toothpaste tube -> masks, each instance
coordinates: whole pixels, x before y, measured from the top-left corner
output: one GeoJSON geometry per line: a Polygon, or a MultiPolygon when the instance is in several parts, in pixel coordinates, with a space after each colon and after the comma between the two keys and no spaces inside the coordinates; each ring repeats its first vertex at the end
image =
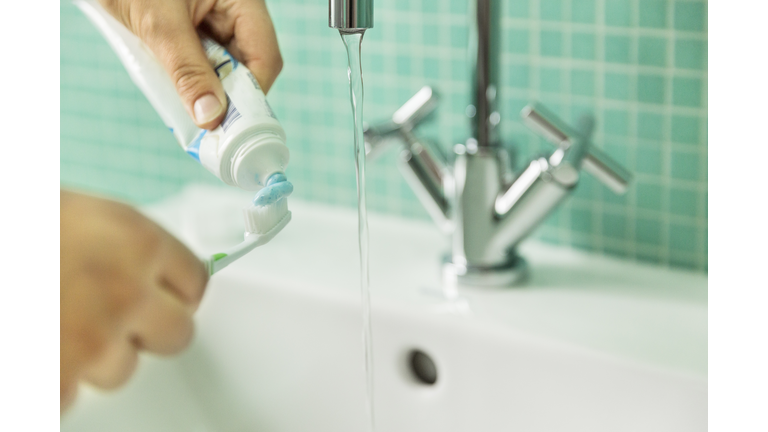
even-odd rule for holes
{"type": "Polygon", "coordinates": [[[172,81],[161,65],[142,41],[113,17],[95,0],[76,0],[75,3],[98,29],[116,53],[134,82],[141,90],[175,137],[182,148],[211,172],[227,184],[251,191],[257,191],[264,187],[271,175],[284,172],[289,160],[289,151],[285,144],[285,132],[272,111],[261,88],[249,70],[212,39],[202,37],[201,41],[211,65],[221,81],[227,96],[227,112],[220,125],[211,131],[198,128],[185,109],[172,81]]]}

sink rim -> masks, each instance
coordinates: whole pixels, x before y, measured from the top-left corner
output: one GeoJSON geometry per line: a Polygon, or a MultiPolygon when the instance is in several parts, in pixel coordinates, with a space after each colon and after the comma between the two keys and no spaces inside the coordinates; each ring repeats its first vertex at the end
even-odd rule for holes
{"type": "MultiPolygon", "coordinates": [[[[625,260],[529,239],[521,245],[520,251],[530,264],[531,276],[526,286],[510,288],[464,288],[459,296],[465,304],[447,302],[437,296],[440,270],[439,257],[448,246],[446,238],[429,222],[370,212],[369,223],[371,234],[371,292],[373,304],[412,309],[432,315],[456,316],[506,331],[522,331],[537,337],[621,358],[638,364],[707,379],[707,275],[700,273],[625,260]],[[631,343],[618,347],[621,338],[600,340],[588,338],[589,320],[602,313],[599,309],[588,311],[596,305],[603,304],[633,313],[637,328],[632,331],[631,322],[624,317],[606,315],[603,325],[614,319],[643,346],[633,348],[631,343]],[[675,351],[674,341],[681,343],[691,342],[698,353],[697,360],[681,358],[679,353],[658,352],[651,356],[638,354],[637,350],[666,348],[675,351]],[[656,325],[650,318],[641,316],[643,311],[659,315],[674,326],[676,315],[687,316],[676,323],[687,328],[664,332],[663,326],[653,333],[644,327],[656,325]],[[557,323],[557,316],[539,319],[534,314],[526,316],[520,304],[543,308],[544,312],[558,311],[571,317],[571,323],[557,323]],[[569,303],[585,307],[582,315],[561,306],[569,303]],[[508,312],[515,311],[525,319],[511,319],[508,312]],[[387,266],[398,268],[397,272],[385,271],[387,266]],[[585,328],[570,331],[568,325],[585,328]]],[[[279,272],[280,259],[302,253],[308,256],[306,267],[314,264],[308,261],[323,261],[332,249],[338,255],[342,243],[356,252],[356,213],[353,209],[291,198],[289,203],[295,219],[271,244],[254,252],[215,277],[276,286],[296,290],[304,295],[342,296],[352,301],[359,301],[358,275],[354,265],[337,264],[333,270],[315,268],[300,272],[279,272]],[[305,240],[308,236],[319,238],[333,245],[305,240]]],[[[250,200],[250,194],[235,190],[208,186],[191,186],[178,195],[142,209],[147,214],[190,245],[189,236],[179,232],[179,218],[202,207],[215,193],[216,199],[235,203],[250,200]]],[[[591,329],[602,327],[598,319],[591,329]]]]}

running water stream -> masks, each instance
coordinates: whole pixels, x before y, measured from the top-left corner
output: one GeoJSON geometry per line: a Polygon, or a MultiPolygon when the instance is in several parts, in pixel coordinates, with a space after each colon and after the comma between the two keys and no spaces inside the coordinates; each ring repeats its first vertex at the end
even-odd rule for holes
{"type": "Polygon", "coordinates": [[[366,409],[370,423],[370,432],[374,431],[373,371],[372,340],[370,305],[368,239],[365,176],[365,147],[363,137],[363,122],[362,118],[363,106],[363,91],[362,72],[360,55],[363,31],[352,33],[341,32],[341,36],[346,48],[348,57],[348,73],[350,84],[350,97],[353,115],[354,129],[354,146],[358,201],[358,224],[362,306],[363,328],[363,336],[367,397],[366,409]]]}

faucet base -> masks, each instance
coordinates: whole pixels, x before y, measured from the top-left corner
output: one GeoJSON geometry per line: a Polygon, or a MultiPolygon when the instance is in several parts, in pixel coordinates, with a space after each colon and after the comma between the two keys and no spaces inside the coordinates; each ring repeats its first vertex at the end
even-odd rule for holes
{"type": "Polygon", "coordinates": [[[509,261],[501,265],[489,267],[483,266],[471,266],[455,263],[450,254],[443,257],[442,274],[442,281],[443,289],[447,297],[452,298],[458,296],[458,287],[479,287],[500,288],[520,285],[528,275],[528,267],[526,261],[518,255],[513,255],[509,261]]]}

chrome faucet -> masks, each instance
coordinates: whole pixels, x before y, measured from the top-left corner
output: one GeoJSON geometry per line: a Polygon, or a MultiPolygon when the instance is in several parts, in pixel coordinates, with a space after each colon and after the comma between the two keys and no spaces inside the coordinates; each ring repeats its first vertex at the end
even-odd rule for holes
{"type": "MultiPolygon", "coordinates": [[[[432,142],[417,137],[414,130],[438,105],[438,94],[431,87],[423,87],[393,114],[391,119],[379,124],[366,126],[365,134],[367,157],[373,159],[395,143],[402,148],[398,162],[400,170],[422,204],[441,230],[452,238],[451,252],[443,260],[443,284],[446,295],[455,296],[458,286],[508,286],[520,283],[528,273],[525,260],[517,254],[516,248],[574,189],[584,168],[617,194],[625,192],[632,176],[629,172],[590,143],[594,122],[591,117],[582,117],[577,128],[572,128],[539,104],[534,103],[524,108],[521,113],[524,123],[556,146],[549,157],[536,157],[520,172],[513,171],[510,157],[499,138],[500,112],[496,109],[499,96],[498,79],[500,0],[471,0],[469,52],[472,71],[471,100],[465,111],[471,123],[471,137],[463,144],[455,144],[451,161],[432,142]]],[[[368,2],[349,0],[330,0],[330,25],[335,28],[345,27],[354,28],[369,21],[336,18],[353,15],[348,7],[345,13],[339,13],[339,5],[357,4],[357,11],[373,9],[360,6],[368,2]]]]}
{"type": "Polygon", "coordinates": [[[329,0],[329,27],[336,29],[342,32],[349,33],[359,32],[373,27],[373,0],[329,0]]]}

